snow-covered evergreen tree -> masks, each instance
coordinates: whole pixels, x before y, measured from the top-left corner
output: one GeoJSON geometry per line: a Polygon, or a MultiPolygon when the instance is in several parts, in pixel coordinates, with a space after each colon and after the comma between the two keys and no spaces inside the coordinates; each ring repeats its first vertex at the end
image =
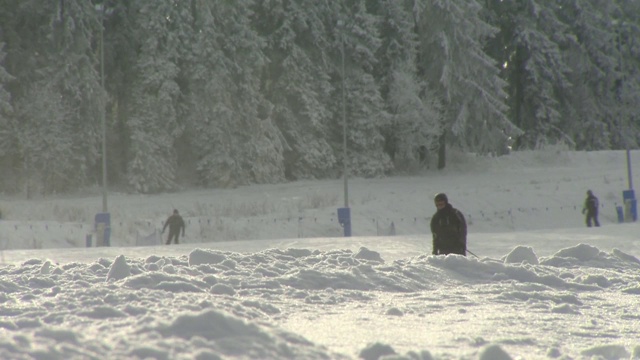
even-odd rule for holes
{"type": "Polygon", "coordinates": [[[616,68],[616,84],[615,89],[618,111],[615,115],[617,126],[610,131],[614,134],[612,142],[616,148],[636,148],[640,142],[640,2],[624,0],[615,3],[619,6],[614,11],[610,29],[615,33],[616,52],[619,56],[616,68]]]}
{"type": "MultiPolygon", "coordinates": [[[[3,169],[10,169],[12,166],[12,159],[14,151],[15,138],[11,130],[13,110],[10,93],[6,90],[6,86],[13,78],[7,71],[4,66],[4,62],[6,54],[4,50],[5,43],[0,42],[0,167],[3,169]]],[[[12,171],[3,171],[0,178],[6,180],[11,172],[12,171]]]]}
{"type": "Polygon", "coordinates": [[[101,16],[90,2],[83,0],[66,0],[62,2],[56,2],[57,23],[53,30],[53,39],[57,46],[46,76],[54,81],[64,104],[68,111],[64,123],[73,134],[72,148],[75,154],[63,160],[70,162],[66,167],[75,169],[76,173],[70,174],[71,186],[81,185],[88,178],[90,169],[97,168],[102,158],[101,149],[102,138],[101,133],[101,112],[105,111],[107,97],[106,90],[101,86],[99,61],[92,45],[97,45],[99,41],[97,28],[101,25],[101,16]]]}
{"type": "Polygon", "coordinates": [[[437,149],[439,136],[442,131],[441,125],[442,121],[441,104],[438,98],[429,87],[416,80],[413,70],[400,67],[392,71],[391,75],[388,102],[393,108],[391,127],[395,146],[395,162],[408,162],[413,163],[430,161],[430,153],[437,149]]]}
{"type": "Polygon", "coordinates": [[[512,97],[518,100],[513,105],[515,113],[515,121],[526,132],[519,145],[536,148],[547,143],[553,143],[561,141],[573,146],[573,141],[562,128],[561,106],[559,102],[558,92],[567,91],[570,86],[566,76],[570,71],[561,54],[559,45],[567,35],[568,27],[557,18],[554,6],[548,2],[543,2],[541,6],[532,2],[530,6],[525,6],[520,14],[515,17],[519,19],[514,35],[514,41],[517,53],[513,64],[517,73],[515,77],[517,81],[512,85],[512,97]]]}
{"type": "MultiPolygon", "coordinates": [[[[211,3],[198,3],[199,7],[194,15],[192,35],[192,49],[185,51],[183,72],[187,83],[185,90],[185,137],[189,138],[194,158],[191,160],[196,169],[198,182],[206,186],[231,187],[237,185],[242,173],[241,165],[236,156],[240,151],[240,145],[233,136],[234,130],[234,114],[233,97],[227,92],[228,84],[232,83],[232,76],[224,53],[220,45],[224,32],[216,17],[219,12],[211,3]]],[[[229,15],[219,14],[224,17],[229,15]]]]}
{"type": "Polygon", "coordinates": [[[390,116],[390,123],[385,129],[386,150],[393,158],[396,164],[410,164],[425,160],[426,152],[437,149],[438,136],[442,132],[441,125],[440,99],[432,93],[427,84],[426,79],[418,77],[416,64],[417,60],[418,41],[410,6],[407,6],[407,2],[391,0],[381,0],[373,10],[381,19],[379,25],[382,43],[377,52],[376,76],[381,85],[381,92],[386,104],[386,109],[390,116]]]}
{"type": "Polygon", "coordinates": [[[570,69],[567,77],[571,83],[571,87],[562,93],[563,101],[561,127],[576,144],[577,149],[611,149],[612,134],[617,133],[615,123],[615,111],[618,107],[614,91],[616,79],[615,73],[619,59],[615,33],[612,28],[612,16],[617,7],[615,3],[590,0],[581,1],[567,0],[559,2],[562,6],[557,8],[558,18],[568,25],[567,36],[563,37],[560,46],[562,47],[564,60],[570,69]]]}
{"type": "MultiPolygon", "coordinates": [[[[452,136],[454,141],[469,150],[484,153],[501,151],[506,136],[519,134],[520,130],[508,119],[505,88],[506,84],[500,77],[496,61],[484,53],[484,47],[488,39],[496,35],[497,29],[484,21],[481,15],[482,6],[476,0],[435,0],[422,2],[416,9],[422,9],[417,16],[421,35],[420,64],[428,78],[433,80],[444,101],[444,131],[452,136]]],[[[439,165],[443,167],[442,158],[439,165]]]]}
{"type": "Polygon", "coordinates": [[[35,85],[16,104],[16,121],[11,128],[18,141],[18,151],[22,164],[21,172],[26,180],[26,193],[28,197],[34,193],[49,194],[59,191],[66,191],[77,185],[78,169],[77,165],[81,156],[75,149],[75,135],[71,126],[67,121],[72,115],[63,98],[59,94],[59,90],[53,84],[44,83],[35,85]]]}
{"type": "MultiPolygon", "coordinates": [[[[504,65],[503,75],[509,82],[511,118],[527,132],[519,141],[523,148],[561,141],[583,149],[604,149],[622,146],[632,140],[624,135],[638,133],[633,128],[633,121],[625,122],[634,116],[620,116],[620,101],[617,90],[623,76],[619,63],[621,59],[633,59],[632,45],[627,48],[618,46],[617,41],[620,28],[616,23],[632,25],[623,27],[623,31],[632,32],[637,21],[638,4],[632,1],[604,2],[597,0],[576,0],[523,2],[491,0],[486,2],[489,18],[502,29],[500,35],[493,40],[489,52],[504,65]]],[[[623,75],[632,77],[632,67],[623,75]]],[[[632,88],[635,81],[626,81],[632,88]]],[[[633,89],[626,94],[634,94],[633,89]]]]}
{"type": "Polygon", "coordinates": [[[4,66],[4,62],[6,54],[4,50],[5,43],[0,42],[0,121],[4,122],[9,117],[12,112],[11,97],[9,93],[5,88],[5,84],[14,79],[7,71],[4,66]]]}
{"type": "Polygon", "coordinates": [[[284,149],[286,176],[290,179],[300,179],[324,177],[337,165],[337,159],[329,141],[329,123],[336,109],[330,105],[331,87],[326,56],[329,45],[327,41],[328,30],[325,26],[327,16],[331,15],[324,3],[312,0],[256,2],[253,25],[265,40],[266,44],[264,51],[269,60],[264,69],[262,76],[262,92],[268,102],[264,105],[266,115],[270,115],[277,125],[284,141],[284,149]]]}
{"type": "Polygon", "coordinates": [[[227,135],[231,122],[227,119],[232,112],[231,108],[225,108],[224,97],[226,67],[220,65],[224,62],[218,39],[222,32],[214,20],[210,2],[191,2],[191,19],[184,24],[190,27],[185,35],[184,44],[179,52],[180,59],[181,100],[177,110],[180,115],[178,121],[183,120],[184,131],[177,140],[177,154],[180,162],[189,165],[180,167],[181,171],[194,172],[197,182],[206,186],[224,186],[228,185],[225,179],[231,175],[230,171],[232,161],[222,149],[228,148],[234,139],[227,135]]]}
{"type": "MultiPolygon", "coordinates": [[[[326,24],[333,27],[334,62],[337,66],[334,75],[334,88],[333,101],[335,105],[343,104],[342,84],[344,87],[346,108],[348,167],[353,174],[368,177],[384,174],[392,168],[390,157],[384,150],[383,128],[389,124],[390,118],[387,112],[374,74],[377,61],[375,54],[381,43],[378,31],[378,16],[368,13],[363,0],[355,0],[334,4],[333,24],[326,24]],[[340,65],[344,55],[344,71],[340,65]]],[[[333,127],[334,131],[333,140],[342,140],[343,130],[342,113],[337,105],[333,127]]],[[[334,145],[336,149],[342,149],[342,144],[339,142],[334,145]]]]}
{"type": "Polygon", "coordinates": [[[233,158],[240,164],[242,171],[235,177],[236,183],[273,183],[285,180],[282,138],[268,111],[271,106],[260,91],[262,70],[267,61],[263,53],[264,41],[253,29],[250,18],[253,14],[251,10],[253,0],[242,0],[227,4],[216,2],[218,20],[225,32],[220,41],[232,81],[225,91],[233,100],[231,104],[233,111],[233,138],[239,148],[233,158]]]}
{"type": "Polygon", "coordinates": [[[620,35],[619,50],[621,58],[622,84],[623,113],[622,115],[628,125],[627,127],[625,143],[619,144],[628,148],[637,148],[640,144],[640,2],[627,0],[622,2],[621,10],[620,35]]]}
{"type": "Polygon", "coordinates": [[[347,134],[348,171],[361,176],[375,176],[392,171],[393,164],[410,163],[439,140],[438,145],[455,145],[474,152],[503,152],[507,136],[517,136],[524,129],[519,145],[530,148],[560,141],[582,149],[635,148],[640,142],[640,2],[632,0],[605,1],[597,0],[356,0],[334,1],[291,0],[185,1],[65,0],[48,2],[25,0],[0,2],[0,100],[0,166],[7,170],[0,175],[0,191],[21,191],[23,184],[47,193],[101,182],[101,116],[106,110],[109,181],[114,187],[126,184],[143,193],[177,189],[180,185],[229,186],[341,175],[343,167],[343,135],[347,134]],[[104,26],[105,89],[101,85],[101,30],[104,26]],[[105,17],[94,5],[106,5],[105,17]]]}
{"type": "Polygon", "coordinates": [[[150,193],[175,189],[177,185],[175,180],[177,165],[173,143],[182,131],[178,121],[177,106],[180,93],[180,88],[177,82],[179,73],[179,50],[184,34],[185,20],[183,16],[190,13],[185,10],[185,3],[180,1],[165,1],[161,2],[146,2],[141,5],[137,23],[139,27],[138,36],[141,41],[141,47],[136,64],[137,76],[134,83],[131,116],[127,122],[131,142],[127,175],[128,182],[137,192],[150,193]]]}
{"type": "Polygon", "coordinates": [[[214,1],[194,3],[194,27],[193,46],[190,51],[186,51],[184,71],[188,86],[186,117],[188,121],[187,131],[193,143],[199,177],[203,184],[227,187],[251,183],[277,182],[284,180],[284,168],[282,138],[269,113],[270,105],[260,92],[260,73],[266,62],[262,49],[264,44],[252,28],[250,20],[252,0],[221,2],[214,1]]]}
{"type": "Polygon", "coordinates": [[[21,120],[15,121],[12,127],[16,152],[13,157],[19,162],[44,165],[38,167],[38,173],[30,171],[22,174],[25,182],[39,183],[40,190],[47,192],[59,191],[84,184],[88,170],[96,161],[99,145],[96,134],[97,112],[102,93],[94,63],[95,58],[92,49],[92,30],[95,26],[95,9],[87,1],[69,0],[64,2],[24,2],[9,9],[10,4],[1,4],[12,16],[5,18],[13,26],[8,37],[14,46],[7,54],[7,60],[11,62],[11,74],[21,81],[13,82],[10,87],[21,120]],[[51,147],[51,151],[40,152],[44,145],[51,147]],[[74,133],[74,138],[66,139],[65,133],[74,133]],[[49,161],[52,157],[56,158],[55,169],[49,161]],[[46,114],[49,107],[52,113],[46,114]],[[44,113],[39,115],[35,109],[44,113]]]}
{"type": "MultiPolygon", "coordinates": [[[[143,40],[138,25],[141,1],[107,1],[104,19],[98,19],[103,23],[105,87],[108,94],[106,107],[107,143],[107,162],[109,181],[114,187],[126,188],[129,184],[128,179],[128,168],[131,151],[132,138],[128,124],[135,108],[133,92],[137,90],[136,82],[139,78],[137,63],[143,40]]],[[[98,41],[94,41],[96,57],[100,55],[98,48],[100,45],[98,41]]],[[[99,29],[95,29],[94,37],[99,37],[99,29]]]]}

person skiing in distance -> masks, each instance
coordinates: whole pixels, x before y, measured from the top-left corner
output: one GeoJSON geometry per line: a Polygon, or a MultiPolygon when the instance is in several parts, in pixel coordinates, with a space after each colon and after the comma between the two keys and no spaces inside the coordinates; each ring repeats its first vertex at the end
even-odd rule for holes
{"type": "Polygon", "coordinates": [[[462,213],[451,205],[448,201],[446,194],[442,193],[437,193],[434,199],[435,205],[437,209],[431,220],[430,226],[433,238],[433,249],[432,254],[437,255],[457,254],[466,256],[466,248],[467,226],[466,221],[462,213]]]}
{"type": "Polygon", "coordinates": [[[178,210],[174,209],[172,215],[168,217],[168,218],[165,222],[164,226],[162,230],[162,234],[164,234],[166,228],[169,227],[169,233],[166,245],[169,245],[174,238],[176,244],[180,243],[178,242],[180,231],[182,231],[182,237],[186,236],[185,235],[185,223],[183,219],[179,214],[178,210]]]}
{"type": "Polygon", "coordinates": [[[600,226],[598,219],[598,211],[599,203],[598,199],[591,190],[587,190],[587,195],[582,212],[584,215],[586,212],[586,223],[587,227],[592,227],[592,219],[595,226],[598,227],[600,226]]]}

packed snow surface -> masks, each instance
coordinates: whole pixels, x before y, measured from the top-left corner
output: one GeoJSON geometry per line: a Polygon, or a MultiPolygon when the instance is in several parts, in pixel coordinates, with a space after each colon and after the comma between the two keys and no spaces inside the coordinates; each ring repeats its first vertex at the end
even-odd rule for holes
{"type": "Polygon", "coordinates": [[[441,172],[430,170],[419,176],[353,180],[349,181],[354,237],[344,238],[335,218],[336,209],[342,206],[342,180],[243,187],[231,190],[193,190],[154,196],[109,195],[113,234],[110,247],[85,247],[86,236],[92,234],[92,215],[100,211],[100,196],[30,199],[0,197],[0,243],[3,247],[0,269],[0,359],[484,359],[640,359],[640,242],[637,222],[618,223],[616,207],[623,206],[622,193],[628,186],[625,152],[532,152],[491,159],[469,159],[467,165],[441,172]],[[446,191],[452,204],[464,213],[469,223],[469,249],[474,255],[432,256],[428,220],[434,211],[432,194],[446,191]],[[187,235],[179,245],[163,246],[153,234],[175,207],[187,220],[187,235]],[[581,210],[587,188],[592,190],[601,202],[600,228],[586,228],[581,210]],[[156,241],[155,245],[133,246],[142,242],[156,241]]]}

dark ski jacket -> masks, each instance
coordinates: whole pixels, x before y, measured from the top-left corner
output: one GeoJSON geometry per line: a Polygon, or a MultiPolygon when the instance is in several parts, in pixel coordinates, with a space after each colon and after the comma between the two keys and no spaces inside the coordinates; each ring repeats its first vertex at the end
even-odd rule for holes
{"type": "Polygon", "coordinates": [[[599,203],[597,197],[592,194],[589,194],[586,199],[585,202],[583,212],[585,211],[589,214],[597,214],[599,203]]]}
{"type": "Polygon", "coordinates": [[[462,213],[458,210],[452,207],[452,205],[447,203],[444,208],[438,210],[432,218],[430,226],[433,237],[433,255],[459,254],[466,257],[466,247],[467,227],[465,219],[462,213]]]}
{"type": "Polygon", "coordinates": [[[166,221],[162,230],[163,234],[168,225],[170,234],[179,234],[181,229],[182,231],[182,236],[184,236],[185,232],[185,224],[183,218],[178,214],[172,214],[166,221]]]}

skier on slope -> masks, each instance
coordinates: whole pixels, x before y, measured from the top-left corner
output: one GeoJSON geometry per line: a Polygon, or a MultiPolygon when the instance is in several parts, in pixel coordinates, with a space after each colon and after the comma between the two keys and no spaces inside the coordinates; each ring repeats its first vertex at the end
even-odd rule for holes
{"type": "Polygon", "coordinates": [[[596,227],[600,226],[598,219],[598,211],[599,203],[597,198],[591,190],[587,190],[587,195],[582,212],[584,215],[586,212],[586,223],[587,227],[592,227],[592,219],[596,227]]]}
{"type": "Polygon", "coordinates": [[[179,214],[178,210],[174,208],[173,215],[169,216],[164,225],[162,232],[163,234],[168,225],[169,229],[169,233],[166,245],[169,245],[174,238],[177,245],[179,243],[178,238],[179,238],[180,230],[182,230],[182,236],[185,237],[185,224],[183,218],[179,214]]]}
{"type": "Polygon", "coordinates": [[[457,254],[466,256],[466,247],[467,227],[465,219],[462,213],[458,210],[454,208],[449,203],[446,194],[442,193],[437,193],[434,199],[435,205],[437,209],[436,213],[433,215],[430,226],[433,237],[433,254],[438,255],[457,254]]]}

